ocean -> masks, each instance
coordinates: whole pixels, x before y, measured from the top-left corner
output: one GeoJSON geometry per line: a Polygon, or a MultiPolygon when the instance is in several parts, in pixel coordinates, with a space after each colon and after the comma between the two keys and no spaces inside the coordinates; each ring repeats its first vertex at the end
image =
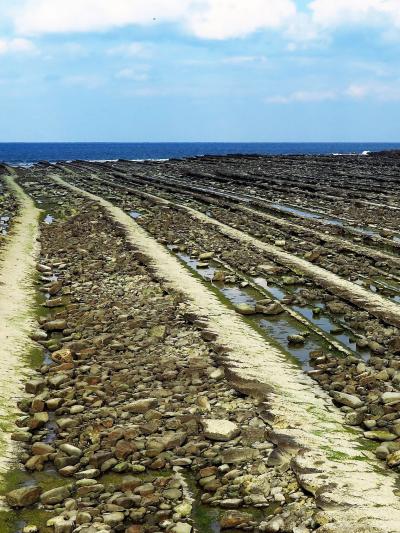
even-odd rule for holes
{"type": "Polygon", "coordinates": [[[307,154],[311,155],[330,154],[360,154],[364,152],[391,149],[400,149],[400,143],[364,143],[359,143],[0,143],[0,161],[16,165],[23,165],[45,160],[50,162],[76,160],[101,161],[123,159],[130,160],[141,160],[150,159],[157,160],[207,155],[246,154],[275,155],[294,155],[307,154]]]}

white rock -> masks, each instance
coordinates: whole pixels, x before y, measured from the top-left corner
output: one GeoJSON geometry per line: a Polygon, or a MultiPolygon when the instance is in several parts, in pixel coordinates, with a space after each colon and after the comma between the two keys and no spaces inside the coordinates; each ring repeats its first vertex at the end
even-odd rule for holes
{"type": "Polygon", "coordinates": [[[224,376],[224,371],[222,368],[218,368],[210,372],[209,377],[212,379],[219,380],[223,378],[224,376]]]}
{"type": "Polygon", "coordinates": [[[81,457],[83,453],[78,447],[66,443],[59,446],[59,449],[68,455],[71,456],[77,457],[81,457]]]}
{"type": "Polygon", "coordinates": [[[284,522],[282,518],[281,517],[277,517],[268,522],[262,522],[260,525],[260,531],[271,533],[276,532],[282,531],[284,527],[284,522]]]}
{"type": "Polygon", "coordinates": [[[382,399],[383,403],[387,404],[400,402],[400,392],[386,392],[382,394],[382,399]]]}
{"type": "Polygon", "coordinates": [[[239,435],[240,431],[237,425],[229,420],[217,419],[204,419],[202,422],[205,437],[206,437],[212,440],[221,441],[228,441],[234,438],[239,435]]]}
{"type": "Polygon", "coordinates": [[[125,517],[123,512],[112,512],[111,513],[107,513],[103,515],[103,519],[105,524],[110,526],[112,527],[116,526],[122,522],[123,522],[125,517]]]}
{"type": "Polygon", "coordinates": [[[178,522],[172,529],[172,532],[175,533],[190,533],[192,529],[191,525],[187,523],[182,522],[178,522]]]}

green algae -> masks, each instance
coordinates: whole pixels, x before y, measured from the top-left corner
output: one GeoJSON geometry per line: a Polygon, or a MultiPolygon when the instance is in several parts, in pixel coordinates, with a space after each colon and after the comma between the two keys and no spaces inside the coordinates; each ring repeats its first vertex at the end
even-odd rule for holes
{"type": "Polygon", "coordinates": [[[0,521],[1,533],[19,533],[25,526],[30,525],[35,526],[39,529],[41,533],[52,533],[55,529],[45,526],[48,520],[55,516],[54,512],[45,511],[43,509],[27,508],[18,511],[10,510],[0,510],[0,521]]]}

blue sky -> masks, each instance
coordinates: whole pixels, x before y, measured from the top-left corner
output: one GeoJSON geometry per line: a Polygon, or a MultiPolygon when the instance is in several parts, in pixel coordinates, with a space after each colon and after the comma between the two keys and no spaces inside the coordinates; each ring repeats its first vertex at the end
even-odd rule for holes
{"type": "Polygon", "coordinates": [[[400,0],[66,0],[2,0],[0,7],[0,141],[400,141],[400,0]]]}

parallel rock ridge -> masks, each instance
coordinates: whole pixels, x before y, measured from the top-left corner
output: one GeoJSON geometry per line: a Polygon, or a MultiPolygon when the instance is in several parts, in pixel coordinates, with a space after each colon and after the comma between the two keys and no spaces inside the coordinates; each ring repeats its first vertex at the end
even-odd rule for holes
{"type": "Polygon", "coordinates": [[[31,533],[192,533],[234,529],[259,532],[325,533],[356,532],[394,533],[400,531],[398,476],[400,469],[400,236],[397,232],[400,196],[397,159],[383,156],[370,158],[208,157],[160,162],[72,162],[15,169],[2,165],[4,206],[0,208],[0,335],[3,365],[7,366],[3,388],[7,450],[13,452],[17,476],[10,472],[1,491],[9,510],[0,512],[0,531],[31,533]],[[42,208],[38,257],[38,208],[42,208]]]}
{"type": "Polygon", "coordinates": [[[183,290],[196,314],[209,320],[210,327],[218,336],[219,341],[231,348],[225,358],[234,376],[240,381],[260,384],[273,391],[268,397],[268,409],[273,415],[276,427],[272,424],[273,431],[283,427],[277,437],[289,442],[288,449],[296,472],[303,486],[318,497],[319,504],[337,525],[326,526],[325,531],[341,531],[345,525],[355,531],[373,530],[380,531],[397,531],[400,520],[400,503],[394,492],[396,488],[396,477],[388,474],[377,473],[375,461],[363,456],[358,440],[355,436],[344,429],[342,417],[332,406],[329,399],[322,394],[318,394],[313,383],[291,365],[284,361],[279,353],[229,311],[158,244],[153,240],[127,215],[107,201],[57,179],[58,183],[97,202],[111,214],[115,222],[123,226],[131,243],[153,260],[153,268],[177,290],[183,290]],[[337,461],[331,457],[339,453],[345,460],[337,461]]]}
{"type": "Polygon", "coordinates": [[[9,234],[0,248],[1,257],[0,268],[0,414],[4,419],[4,424],[0,438],[0,472],[5,472],[14,456],[14,451],[10,441],[10,433],[13,425],[7,422],[15,411],[15,398],[22,386],[23,373],[27,371],[23,356],[32,346],[29,336],[33,326],[32,313],[35,301],[34,288],[35,265],[38,249],[36,240],[38,233],[38,221],[39,213],[31,199],[26,196],[10,175],[4,179],[4,186],[14,194],[14,205],[17,209],[14,214],[9,234]]]}

